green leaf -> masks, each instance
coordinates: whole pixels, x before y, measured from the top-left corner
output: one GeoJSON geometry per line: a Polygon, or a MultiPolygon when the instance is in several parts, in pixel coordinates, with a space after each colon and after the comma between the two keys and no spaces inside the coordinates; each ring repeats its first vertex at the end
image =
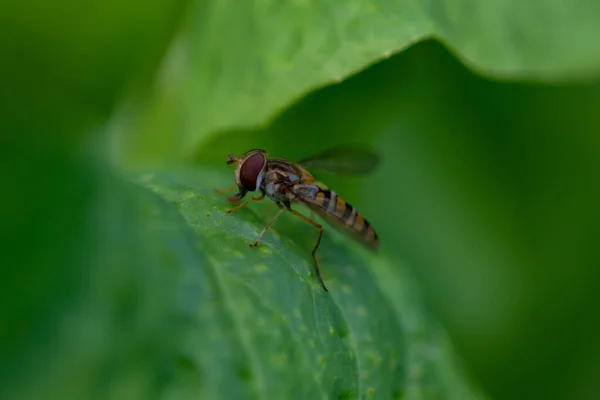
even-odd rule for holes
{"type": "Polygon", "coordinates": [[[300,221],[290,221],[292,231],[269,232],[258,250],[245,245],[260,229],[262,222],[253,220],[246,209],[239,215],[224,216],[224,201],[210,189],[228,181],[224,171],[216,175],[205,170],[172,172],[143,177],[138,180],[158,194],[123,182],[108,172],[105,163],[82,157],[61,146],[47,147],[40,153],[29,152],[29,139],[14,137],[3,142],[0,171],[11,172],[2,178],[6,193],[0,210],[2,239],[0,293],[0,359],[0,393],[3,398],[82,398],[145,399],[155,397],[198,398],[323,398],[400,397],[417,398],[453,394],[459,399],[472,392],[444,334],[423,309],[408,270],[394,270],[385,255],[375,258],[327,235],[323,241],[322,264],[332,292],[326,294],[314,280],[309,255],[315,232],[300,221]]]}
{"type": "Polygon", "coordinates": [[[192,325],[199,327],[180,346],[181,355],[198,371],[202,371],[201,384],[174,386],[175,393],[204,398],[233,398],[239,384],[254,398],[478,398],[468,384],[443,332],[423,307],[411,275],[401,263],[393,266],[385,255],[375,257],[327,229],[319,254],[322,271],[330,292],[325,292],[315,278],[309,251],[316,237],[313,228],[289,215],[279,220],[265,235],[257,248],[248,247],[266,222],[249,206],[233,214],[225,214],[227,204],[223,196],[211,191],[229,180],[221,173],[197,169],[144,174],[138,180],[178,210],[187,227],[197,260],[183,276],[186,297],[183,303],[192,325]],[[205,342],[221,338],[222,345],[205,342]],[[226,386],[219,386],[218,381],[228,382],[226,386]],[[230,348],[225,355],[223,346],[230,348]]]}
{"type": "Polygon", "coordinates": [[[220,0],[210,2],[196,1],[190,9],[187,25],[172,46],[156,84],[154,98],[142,100],[141,120],[134,122],[128,114],[120,123],[134,124],[127,138],[123,138],[121,159],[129,162],[160,161],[188,155],[221,131],[264,125],[293,102],[316,88],[337,83],[371,65],[405,49],[420,40],[433,37],[448,45],[460,59],[480,72],[495,77],[552,81],[572,81],[598,76],[600,69],[600,57],[595,38],[600,36],[600,3],[594,0],[563,1],[557,0],[502,0],[490,1],[454,0],[426,2],[414,0],[408,1],[289,1],[285,2],[220,0]]]}
{"type": "MultiPolygon", "coordinates": [[[[140,186],[132,185],[78,163],[65,165],[60,176],[65,185],[45,195],[45,200],[60,200],[60,192],[69,195],[60,203],[47,203],[43,209],[65,224],[41,224],[37,231],[36,252],[22,252],[20,236],[2,255],[7,268],[0,284],[2,303],[0,341],[2,397],[55,399],[95,397],[117,399],[177,398],[181,399],[322,398],[411,398],[480,398],[468,383],[444,333],[423,306],[414,281],[405,265],[391,263],[385,254],[375,257],[327,230],[319,254],[330,292],[325,292],[314,278],[310,252],[314,231],[300,220],[285,218],[266,234],[258,249],[247,246],[264,224],[250,208],[227,216],[227,202],[211,189],[229,180],[229,174],[200,169],[142,174],[134,179],[140,186]]],[[[26,222],[34,223],[40,216],[34,212],[26,222]]]]}

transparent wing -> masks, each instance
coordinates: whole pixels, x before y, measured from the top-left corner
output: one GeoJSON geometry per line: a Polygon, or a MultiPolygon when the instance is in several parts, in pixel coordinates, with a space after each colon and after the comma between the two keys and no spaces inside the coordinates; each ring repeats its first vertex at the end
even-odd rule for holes
{"type": "Polygon", "coordinates": [[[345,145],[347,146],[334,147],[297,162],[307,169],[317,169],[333,175],[358,175],[367,174],[373,172],[379,163],[379,156],[373,149],[366,147],[360,147],[356,145],[345,145]]]}

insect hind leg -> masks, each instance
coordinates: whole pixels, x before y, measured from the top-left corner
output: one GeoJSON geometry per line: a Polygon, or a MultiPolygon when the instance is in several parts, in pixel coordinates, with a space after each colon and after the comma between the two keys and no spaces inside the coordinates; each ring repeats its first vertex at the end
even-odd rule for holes
{"type": "Polygon", "coordinates": [[[289,212],[305,221],[319,230],[319,235],[316,243],[312,251],[312,255],[313,261],[315,265],[318,279],[322,286],[325,291],[328,292],[328,290],[322,278],[320,271],[318,262],[316,256],[316,252],[320,244],[323,232],[323,227],[319,224],[308,218],[295,210],[293,210],[289,204],[286,204],[286,207],[289,212]]]}

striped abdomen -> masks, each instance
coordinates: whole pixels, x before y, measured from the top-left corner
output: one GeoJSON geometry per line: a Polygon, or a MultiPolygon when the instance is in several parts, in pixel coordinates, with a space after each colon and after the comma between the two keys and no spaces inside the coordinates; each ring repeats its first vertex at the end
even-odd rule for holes
{"type": "Polygon", "coordinates": [[[310,196],[302,198],[302,202],[310,208],[326,219],[332,222],[337,226],[342,228],[353,237],[369,247],[376,249],[379,243],[378,236],[368,221],[351,205],[333,191],[321,185],[311,185],[314,189],[314,197],[310,196]]]}

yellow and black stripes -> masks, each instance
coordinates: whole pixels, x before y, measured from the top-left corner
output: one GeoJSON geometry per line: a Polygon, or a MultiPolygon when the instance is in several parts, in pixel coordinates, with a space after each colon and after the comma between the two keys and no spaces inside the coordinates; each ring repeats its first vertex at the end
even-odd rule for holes
{"type": "Polygon", "coordinates": [[[313,204],[319,208],[322,214],[325,214],[339,225],[351,232],[362,241],[372,246],[377,246],[379,240],[374,230],[365,218],[351,205],[333,191],[319,185],[319,189],[315,196],[313,204]]]}

